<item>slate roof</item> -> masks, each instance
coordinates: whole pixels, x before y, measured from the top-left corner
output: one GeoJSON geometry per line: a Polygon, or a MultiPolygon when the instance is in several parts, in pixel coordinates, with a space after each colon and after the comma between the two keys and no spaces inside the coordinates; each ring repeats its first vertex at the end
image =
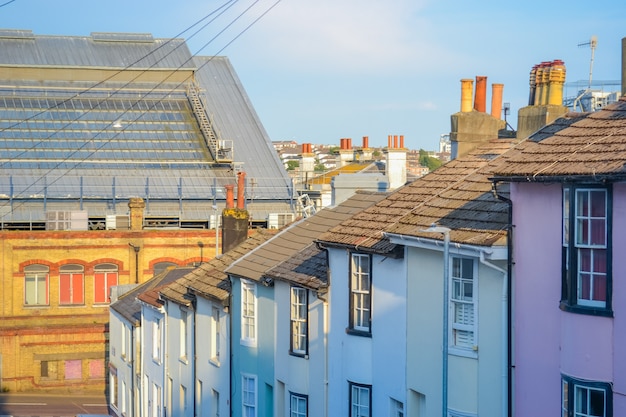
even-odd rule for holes
{"type": "Polygon", "coordinates": [[[362,210],[381,200],[385,197],[386,193],[357,191],[354,195],[335,207],[321,210],[312,216],[295,222],[283,230],[275,237],[232,264],[226,271],[229,274],[256,281],[260,281],[270,269],[295,256],[301,251],[306,248],[328,230],[362,210]]]}
{"type": "Polygon", "coordinates": [[[504,163],[495,169],[493,178],[510,181],[565,181],[576,178],[592,180],[615,179],[626,179],[626,98],[622,97],[619,101],[593,113],[583,114],[569,114],[543,129],[543,131],[516,146],[504,163]]]}
{"type": "Polygon", "coordinates": [[[207,262],[202,264],[174,282],[160,290],[160,295],[164,298],[171,300],[179,304],[187,306],[191,305],[190,291],[195,294],[205,298],[217,300],[227,305],[231,289],[230,282],[227,275],[224,271],[231,263],[245,255],[275,235],[278,230],[255,229],[254,233],[243,242],[224,254],[207,262]]]}
{"type": "MultiPolygon", "coordinates": [[[[110,308],[117,312],[135,327],[140,326],[141,316],[141,305],[137,299],[139,295],[161,287],[170,283],[188,273],[193,267],[178,267],[167,269],[149,280],[139,285],[133,289],[119,296],[118,300],[110,305],[110,308]]],[[[151,295],[151,296],[145,300],[153,305],[155,301],[151,295]]]]}
{"type": "Polygon", "coordinates": [[[328,286],[328,271],[326,251],[320,249],[315,243],[311,243],[306,247],[295,255],[288,258],[274,267],[269,269],[265,274],[266,277],[276,280],[280,280],[292,283],[315,290],[319,290],[328,286]]]}
{"type": "MultiPolygon", "coordinates": [[[[467,155],[454,159],[436,170],[400,188],[378,203],[356,214],[320,237],[319,241],[328,246],[345,247],[385,254],[391,253],[397,247],[383,234],[390,233],[417,236],[423,235],[420,231],[435,222],[441,225],[456,229],[451,234],[452,241],[482,245],[490,245],[500,240],[505,236],[506,216],[506,206],[491,195],[491,183],[488,178],[493,167],[498,159],[507,151],[513,147],[515,140],[509,139],[495,139],[471,151],[467,155]]],[[[430,232],[423,237],[438,238],[430,232]]],[[[501,187],[500,192],[505,195],[506,191],[501,187]]]]}

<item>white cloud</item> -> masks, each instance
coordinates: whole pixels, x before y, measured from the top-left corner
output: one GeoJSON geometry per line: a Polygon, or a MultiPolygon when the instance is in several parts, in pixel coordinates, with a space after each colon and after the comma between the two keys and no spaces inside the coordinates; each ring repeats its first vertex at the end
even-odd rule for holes
{"type": "MultiPolygon", "coordinates": [[[[236,49],[238,54],[245,52],[247,59],[253,59],[265,66],[275,65],[287,69],[302,71],[334,73],[378,74],[385,73],[390,74],[415,72],[423,68],[433,68],[433,63],[446,54],[444,49],[436,45],[434,32],[442,29],[435,28],[426,20],[420,17],[420,12],[425,4],[425,0],[397,0],[391,1],[369,0],[284,0],[255,25],[255,26],[236,49]]],[[[257,13],[273,4],[273,0],[267,0],[259,3],[257,13]]]]}

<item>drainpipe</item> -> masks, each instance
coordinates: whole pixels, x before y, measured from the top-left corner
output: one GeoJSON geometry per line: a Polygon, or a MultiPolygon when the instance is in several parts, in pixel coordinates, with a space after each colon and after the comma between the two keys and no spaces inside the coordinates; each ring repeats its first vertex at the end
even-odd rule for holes
{"type": "Polygon", "coordinates": [[[512,339],[512,304],[511,300],[512,294],[512,267],[513,263],[512,259],[513,255],[513,208],[512,201],[508,198],[498,194],[497,186],[497,182],[493,182],[492,186],[492,190],[495,197],[508,205],[507,234],[507,275],[506,279],[507,295],[507,312],[506,316],[507,322],[507,372],[508,386],[507,401],[508,405],[507,414],[502,415],[513,416],[512,402],[513,404],[513,393],[512,389],[513,381],[513,370],[514,366],[513,362],[512,339]]]}
{"type": "Polygon", "coordinates": [[[139,284],[139,267],[138,269],[139,261],[139,256],[140,246],[135,246],[134,244],[130,243],[129,242],[129,246],[133,248],[135,253],[135,284],[139,284]]]}

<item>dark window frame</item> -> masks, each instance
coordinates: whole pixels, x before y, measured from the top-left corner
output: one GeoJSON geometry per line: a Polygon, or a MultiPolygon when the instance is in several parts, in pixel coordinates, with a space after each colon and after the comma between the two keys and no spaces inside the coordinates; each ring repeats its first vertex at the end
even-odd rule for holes
{"type": "Polygon", "coordinates": [[[567,417],[575,417],[575,412],[574,407],[576,406],[575,397],[576,387],[581,387],[590,390],[604,391],[605,395],[605,413],[603,417],[613,417],[613,397],[612,384],[607,382],[592,381],[575,378],[565,374],[561,374],[561,405],[562,413],[566,411],[567,413],[567,417]],[[563,386],[567,385],[567,394],[565,391],[563,386]]]}
{"type": "Polygon", "coordinates": [[[309,414],[309,396],[304,394],[297,393],[290,391],[289,392],[290,396],[289,397],[289,416],[291,417],[291,416],[293,412],[292,408],[292,404],[291,400],[293,396],[294,397],[300,398],[305,400],[306,404],[306,414],[304,415],[308,416],[309,414]]]}
{"type": "Polygon", "coordinates": [[[560,305],[561,310],[575,313],[609,317],[613,317],[612,304],[612,217],[613,193],[612,184],[605,185],[589,184],[564,184],[562,191],[562,260],[561,296],[560,305]],[[578,298],[578,247],[574,244],[575,238],[577,206],[577,191],[585,190],[602,190],[606,192],[606,281],[605,307],[579,305],[578,298]],[[564,222],[566,214],[568,221],[564,222]]]}
{"type": "Polygon", "coordinates": [[[372,385],[357,383],[348,380],[349,392],[349,416],[354,417],[352,410],[353,403],[353,399],[352,395],[353,387],[366,388],[368,391],[369,398],[368,403],[369,413],[368,417],[372,417],[372,385]]]}

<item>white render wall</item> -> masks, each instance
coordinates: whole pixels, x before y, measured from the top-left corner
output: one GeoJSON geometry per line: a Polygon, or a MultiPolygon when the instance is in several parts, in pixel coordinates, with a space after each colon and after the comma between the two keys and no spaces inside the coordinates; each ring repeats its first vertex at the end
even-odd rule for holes
{"type": "Polygon", "coordinates": [[[402,402],[406,408],[406,307],[406,271],[403,259],[395,259],[372,255],[372,337],[365,337],[346,334],[349,323],[349,272],[350,254],[347,250],[329,249],[329,265],[332,272],[329,296],[330,320],[328,343],[329,377],[329,415],[349,415],[349,382],[372,385],[372,415],[379,416],[389,415],[391,399],[402,402]]]}
{"type": "MultiPolygon", "coordinates": [[[[309,311],[308,320],[308,333],[309,343],[308,358],[290,355],[290,292],[291,284],[283,281],[275,281],[276,319],[275,373],[276,383],[275,396],[276,410],[284,410],[284,415],[289,415],[290,403],[290,392],[304,395],[308,395],[308,410],[310,416],[322,416],[326,415],[325,371],[326,367],[326,357],[325,348],[326,336],[324,332],[324,302],[317,297],[314,291],[308,290],[309,311]]],[[[281,415],[278,411],[275,415],[281,415]]]]}
{"type": "Polygon", "coordinates": [[[195,384],[193,372],[193,360],[194,356],[192,339],[194,314],[193,310],[182,307],[178,304],[171,302],[167,302],[164,307],[167,312],[167,327],[169,336],[166,340],[165,350],[166,370],[166,385],[164,383],[165,397],[168,402],[171,390],[171,404],[166,404],[169,411],[169,415],[183,417],[193,417],[193,401],[195,389],[195,384]],[[187,311],[186,352],[185,356],[181,351],[181,310],[187,311]],[[185,399],[181,398],[181,386],[184,386],[186,391],[185,399]],[[171,378],[171,387],[169,385],[171,378]]]}
{"type": "Polygon", "coordinates": [[[225,312],[222,305],[201,297],[197,297],[196,328],[195,336],[197,349],[196,364],[196,379],[202,381],[202,392],[198,416],[213,416],[218,409],[220,416],[230,416],[230,352],[229,348],[230,318],[229,314],[225,312]],[[211,339],[214,333],[212,327],[212,318],[213,306],[218,307],[220,312],[219,331],[220,338],[219,343],[219,361],[215,361],[211,356],[211,339]],[[215,404],[216,393],[219,400],[219,405],[215,404]]]}
{"type": "Polygon", "coordinates": [[[135,360],[135,345],[135,328],[125,319],[114,310],[110,308],[109,339],[109,365],[116,368],[118,383],[117,389],[118,395],[118,407],[113,409],[118,415],[122,414],[121,406],[123,396],[125,396],[126,408],[125,417],[134,417],[136,408],[133,400],[135,396],[131,394],[134,388],[133,383],[133,364],[135,360]],[[121,355],[124,351],[122,344],[126,342],[126,356],[121,355]],[[124,385],[126,388],[126,393],[121,392],[124,385]],[[130,341],[125,339],[130,337],[130,341]]]}
{"type": "Polygon", "coordinates": [[[142,398],[142,417],[151,417],[153,414],[153,408],[156,404],[160,404],[161,412],[160,416],[164,416],[163,411],[166,387],[165,383],[164,370],[165,365],[163,360],[164,356],[165,341],[167,336],[167,331],[165,323],[165,316],[163,312],[142,303],[142,334],[143,346],[141,354],[143,374],[141,378],[142,398]],[[153,337],[153,325],[159,317],[162,321],[161,342],[161,361],[158,362],[153,359],[152,347],[153,337]],[[161,394],[160,398],[154,398],[153,391],[153,384],[159,385],[161,394]]]}
{"type": "MultiPolygon", "coordinates": [[[[409,409],[407,415],[433,417],[441,415],[442,393],[443,284],[443,251],[407,247],[408,272],[408,312],[407,335],[407,386],[413,409],[409,409]],[[420,405],[416,395],[411,393],[423,394],[420,405]],[[419,406],[421,414],[415,414],[419,406]]],[[[450,350],[448,367],[448,408],[468,414],[489,417],[500,416],[502,411],[502,382],[503,368],[502,295],[503,273],[480,263],[478,252],[476,254],[478,287],[475,300],[478,304],[477,321],[477,351],[457,354],[450,350]]],[[[506,269],[506,261],[493,261],[497,267],[506,269]]],[[[450,257],[457,253],[451,244],[450,257]]]]}

